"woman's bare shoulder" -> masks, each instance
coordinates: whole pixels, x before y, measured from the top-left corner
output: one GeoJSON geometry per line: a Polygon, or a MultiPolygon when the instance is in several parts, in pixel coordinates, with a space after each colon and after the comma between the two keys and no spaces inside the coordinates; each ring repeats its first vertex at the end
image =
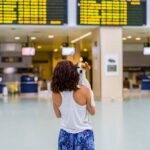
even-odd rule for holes
{"type": "Polygon", "coordinates": [[[88,94],[89,92],[89,90],[86,86],[80,85],[79,88],[80,86],[79,91],[80,92],[81,92],[85,94],[88,94]]]}
{"type": "Polygon", "coordinates": [[[60,93],[52,92],[53,97],[54,96],[58,96],[58,97],[62,95],[60,93]]]}

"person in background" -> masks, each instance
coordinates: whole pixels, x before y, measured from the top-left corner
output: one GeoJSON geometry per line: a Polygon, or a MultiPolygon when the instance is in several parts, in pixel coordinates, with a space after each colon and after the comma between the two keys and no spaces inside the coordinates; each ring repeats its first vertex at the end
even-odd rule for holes
{"type": "Polygon", "coordinates": [[[70,61],[65,60],[67,61],[62,61],[57,64],[53,74],[51,85],[52,95],[53,105],[54,111],[57,117],[60,118],[60,131],[58,141],[58,150],[94,150],[94,136],[92,127],[88,118],[89,112],[91,115],[95,115],[95,106],[94,108],[91,104],[90,92],[89,89],[83,86],[79,85],[79,74],[78,74],[76,66],[70,61]]]}
{"type": "Polygon", "coordinates": [[[39,91],[43,91],[47,90],[47,83],[46,79],[43,79],[43,81],[40,77],[38,81],[39,91]]]}
{"type": "Polygon", "coordinates": [[[130,87],[130,83],[128,78],[126,76],[123,82],[123,84],[124,88],[129,89],[130,87]]]}
{"type": "Polygon", "coordinates": [[[41,90],[47,90],[47,83],[46,79],[43,79],[42,81],[42,85],[41,90]]]}

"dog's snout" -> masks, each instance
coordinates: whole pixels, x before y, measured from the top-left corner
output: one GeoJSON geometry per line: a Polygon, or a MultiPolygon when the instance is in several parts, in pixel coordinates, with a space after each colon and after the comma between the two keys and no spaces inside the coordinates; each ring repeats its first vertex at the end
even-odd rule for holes
{"type": "Polygon", "coordinates": [[[80,74],[81,73],[84,71],[80,70],[80,74]]]}

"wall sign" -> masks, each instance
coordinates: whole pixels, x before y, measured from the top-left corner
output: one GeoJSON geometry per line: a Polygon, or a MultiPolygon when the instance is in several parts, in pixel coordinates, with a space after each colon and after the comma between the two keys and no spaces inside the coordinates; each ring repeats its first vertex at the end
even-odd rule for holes
{"type": "Polygon", "coordinates": [[[116,54],[112,55],[106,55],[105,60],[105,75],[108,76],[118,76],[119,74],[119,58],[117,54],[115,55],[116,54]]]}

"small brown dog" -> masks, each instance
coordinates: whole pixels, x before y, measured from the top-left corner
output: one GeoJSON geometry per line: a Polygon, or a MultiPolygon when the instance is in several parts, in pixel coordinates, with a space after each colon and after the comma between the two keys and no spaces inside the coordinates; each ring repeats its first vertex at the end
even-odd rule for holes
{"type": "Polygon", "coordinates": [[[90,83],[89,82],[86,77],[86,70],[90,69],[90,67],[86,61],[85,63],[81,63],[77,64],[77,70],[80,77],[80,84],[87,87],[88,89],[89,87],[91,98],[91,105],[95,107],[94,95],[92,90],[91,87],[90,83]]]}

